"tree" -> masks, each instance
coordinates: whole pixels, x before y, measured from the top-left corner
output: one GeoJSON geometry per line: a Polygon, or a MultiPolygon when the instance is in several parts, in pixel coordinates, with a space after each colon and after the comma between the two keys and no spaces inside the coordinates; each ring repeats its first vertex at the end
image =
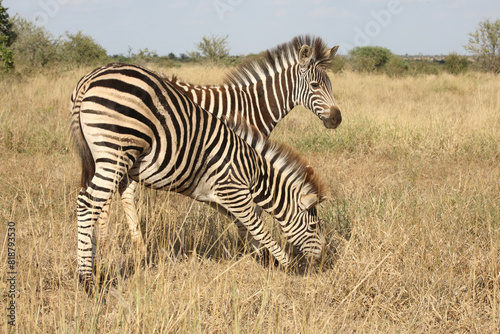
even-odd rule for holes
{"type": "Polygon", "coordinates": [[[393,55],[391,51],[386,48],[375,46],[367,46],[363,47],[355,47],[349,51],[349,55],[351,56],[353,68],[356,70],[364,72],[370,72],[382,69],[393,55]]]}
{"type": "Polygon", "coordinates": [[[200,42],[196,44],[197,49],[201,55],[209,62],[213,64],[218,63],[226,59],[229,55],[229,49],[227,40],[228,36],[220,37],[212,34],[210,37],[204,36],[200,42]]]}
{"type": "Polygon", "coordinates": [[[106,62],[108,58],[106,50],[96,42],[92,37],[85,35],[80,31],[75,34],[73,34],[66,32],[64,37],[59,42],[59,51],[58,51],[60,60],[68,63],[75,64],[93,65],[106,62]]]}
{"type": "Polygon", "coordinates": [[[12,49],[16,57],[16,61],[19,60],[22,62],[34,67],[43,66],[52,61],[54,61],[57,56],[57,45],[52,35],[42,26],[38,26],[33,22],[19,16],[15,15],[12,20],[13,25],[13,29],[17,35],[16,41],[12,45],[12,49]]]}
{"type": "Polygon", "coordinates": [[[14,31],[18,34],[16,41],[12,46],[16,59],[32,67],[36,67],[62,63],[71,64],[93,65],[109,61],[106,50],[96,43],[92,37],[85,35],[80,31],[74,34],[67,32],[56,40],[43,26],[39,26],[35,23],[17,15],[12,19],[14,31]]]}
{"type": "Polygon", "coordinates": [[[463,45],[465,49],[477,57],[481,64],[484,70],[492,72],[496,74],[500,73],[500,19],[493,21],[487,20],[480,22],[475,32],[469,34],[469,40],[467,45],[463,45]]]}
{"type": "Polygon", "coordinates": [[[7,12],[7,8],[3,7],[2,0],[0,0],[0,59],[2,60],[5,70],[9,71],[13,69],[14,65],[14,56],[11,47],[17,36],[12,27],[12,23],[7,12]]]}
{"type": "Polygon", "coordinates": [[[174,53],[172,52],[171,51],[168,55],[168,58],[171,60],[176,60],[178,59],[174,53]]]}

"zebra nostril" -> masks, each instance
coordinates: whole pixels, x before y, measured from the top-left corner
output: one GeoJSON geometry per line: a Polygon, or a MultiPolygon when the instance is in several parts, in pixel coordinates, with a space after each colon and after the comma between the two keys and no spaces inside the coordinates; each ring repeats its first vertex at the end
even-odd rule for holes
{"type": "Polygon", "coordinates": [[[337,126],[342,122],[342,118],[340,109],[336,106],[334,106],[330,108],[331,113],[331,117],[333,121],[337,126]]]}

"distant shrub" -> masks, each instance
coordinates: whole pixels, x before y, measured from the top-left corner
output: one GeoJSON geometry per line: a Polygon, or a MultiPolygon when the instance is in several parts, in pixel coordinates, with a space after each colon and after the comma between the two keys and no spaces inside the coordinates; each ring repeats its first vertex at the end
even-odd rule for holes
{"type": "Polygon", "coordinates": [[[398,56],[393,55],[388,61],[386,65],[385,66],[384,70],[386,74],[392,77],[399,77],[404,75],[408,73],[409,65],[407,61],[403,58],[398,56]]]}
{"type": "Polygon", "coordinates": [[[157,61],[158,56],[157,52],[153,50],[150,50],[147,48],[143,49],[140,49],[136,52],[132,53],[130,59],[131,63],[137,64],[140,65],[146,65],[147,63],[151,63],[155,62],[156,59],[157,61]]]}
{"type": "Polygon", "coordinates": [[[351,67],[354,71],[365,72],[373,72],[384,73],[392,77],[398,77],[408,73],[409,65],[407,61],[404,58],[394,55],[389,49],[375,46],[368,46],[366,47],[357,47],[349,51],[351,67]]]}
{"type": "Polygon", "coordinates": [[[13,27],[18,37],[13,44],[12,49],[17,62],[31,68],[53,65],[59,66],[61,63],[73,65],[91,65],[104,63],[109,61],[106,50],[102,47],[91,37],[80,32],[73,34],[66,32],[63,36],[56,39],[42,26],[35,25],[36,23],[16,15],[13,19],[13,27]]]}
{"type": "Polygon", "coordinates": [[[66,32],[64,36],[58,41],[58,52],[59,60],[68,63],[75,64],[92,65],[107,62],[109,59],[105,49],[96,42],[92,37],[85,35],[80,31],[75,34],[73,34],[66,32]]]}
{"type": "Polygon", "coordinates": [[[431,60],[423,59],[415,59],[408,61],[409,68],[408,72],[413,75],[437,75],[442,69],[442,65],[431,60]]]}
{"type": "Polygon", "coordinates": [[[201,41],[195,44],[197,49],[198,50],[189,54],[191,58],[198,59],[202,58],[205,61],[213,65],[223,63],[227,63],[227,59],[229,55],[230,48],[227,40],[230,35],[222,36],[213,35],[209,36],[203,36],[201,41]]]}
{"type": "Polygon", "coordinates": [[[365,47],[356,47],[350,50],[349,54],[351,57],[353,70],[363,72],[370,72],[382,69],[393,55],[389,49],[381,47],[375,46],[367,46],[365,47]]]}
{"type": "Polygon", "coordinates": [[[468,68],[468,62],[467,57],[463,56],[461,56],[455,53],[452,53],[445,57],[445,66],[447,71],[452,74],[458,74],[466,72],[468,68]]]}
{"type": "Polygon", "coordinates": [[[373,58],[357,56],[350,59],[350,63],[351,67],[352,70],[358,72],[373,72],[376,70],[375,61],[373,58]]]}
{"type": "Polygon", "coordinates": [[[111,62],[120,63],[128,63],[130,62],[130,58],[125,56],[121,54],[116,54],[112,56],[111,55],[110,60],[111,62]]]}
{"type": "Polygon", "coordinates": [[[336,55],[333,59],[330,68],[333,72],[334,73],[338,73],[343,71],[347,62],[346,58],[342,56],[336,55]]]}
{"type": "Polygon", "coordinates": [[[44,66],[57,59],[57,44],[52,35],[44,27],[38,26],[34,23],[17,15],[12,18],[13,28],[17,36],[17,37],[12,46],[12,50],[14,54],[15,60],[18,63],[34,67],[44,66]]]}

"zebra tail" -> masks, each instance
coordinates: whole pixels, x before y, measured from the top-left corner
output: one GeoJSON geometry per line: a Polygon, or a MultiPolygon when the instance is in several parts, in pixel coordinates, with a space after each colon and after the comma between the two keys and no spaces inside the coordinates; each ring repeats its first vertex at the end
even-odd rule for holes
{"type": "Polygon", "coordinates": [[[82,173],[81,176],[81,187],[85,190],[90,184],[90,182],[95,173],[95,163],[91,152],[81,127],[80,118],[80,110],[81,92],[74,91],[72,98],[72,102],[70,126],[70,132],[81,160],[82,173]]]}

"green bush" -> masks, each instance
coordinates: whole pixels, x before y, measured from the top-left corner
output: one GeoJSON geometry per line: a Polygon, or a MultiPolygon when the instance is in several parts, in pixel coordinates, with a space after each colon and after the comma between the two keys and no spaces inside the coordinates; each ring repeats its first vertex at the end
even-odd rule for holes
{"type": "Polygon", "coordinates": [[[334,73],[338,73],[343,71],[345,67],[347,61],[345,57],[337,55],[333,58],[331,66],[329,67],[333,72],[334,73]]]}
{"type": "Polygon", "coordinates": [[[468,67],[468,62],[467,57],[458,55],[456,53],[452,53],[445,57],[445,66],[447,71],[452,74],[459,74],[467,71],[468,67]]]}
{"type": "Polygon", "coordinates": [[[392,77],[399,77],[404,75],[408,73],[409,65],[407,61],[403,58],[395,55],[390,58],[385,66],[385,70],[384,68],[386,74],[392,77]]]}
{"type": "Polygon", "coordinates": [[[107,62],[109,59],[105,49],[96,42],[92,37],[85,35],[80,31],[77,34],[73,34],[66,32],[64,37],[60,38],[59,41],[58,54],[60,61],[72,64],[93,65],[107,62]]]}
{"type": "Polygon", "coordinates": [[[5,70],[8,71],[12,70],[14,67],[14,62],[13,53],[10,47],[15,40],[17,36],[13,29],[11,21],[7,12],[7,8],[3,7],[1,0],[0,1],[0,61],[2,61],[5,70]]]}
{"type": "Polygon", "coordinates": [[[408,64],[409,70],[407,71],[413,75],[436,75],[440,73],[442,65],[431,60],[421,59],[415,59],[408,61],[408,64]]]}
{"type": "Polygon", "coordinates": [[[385,73],[392,77],[398,77],[408,73],[409,65],[407,61],[401,57],[394,55],[389,49],[375,46],[367,46],[365,47],[356,47],[349,51],[349,54],[351,58],[351,66],[354,71],[365,72],[372,72],[385,73]]]}
{"type": "Polygon", "coordinates": [[[357,71],[366,72],[370,72],[382,69],[393,55],[389,49],[381,47],[373,46],[368,46],[364,47],[356,47],[350,50],[349,54],[351,57],[353,70],[357,71]]]}
{"type": "Polygon", "coordinates": [[[12,18],[13,28],[18,37],[12,45],[12,49],[16,62],[33,67],[45,66],[49,63],[57,60],[57,42],[50,33],[43,27],[38,27],[35,23],[17,15],[12,18]]]}
{"type": "Polygon", "coordinates": [[[16,60],[26,68],[33,68],[52,65],[60,66],[60,64],[79,65],[92,65],[105,63],[109,61],[106,50],[97,43],[90,36],[84,35],[81,31],[75,34],[67,32],[62,36],[56,39],[43,26],[38,26],[33,22],[16,15],[13,19],[13,29],[18,36],[12,46],[12,50],[16,60]]]}

